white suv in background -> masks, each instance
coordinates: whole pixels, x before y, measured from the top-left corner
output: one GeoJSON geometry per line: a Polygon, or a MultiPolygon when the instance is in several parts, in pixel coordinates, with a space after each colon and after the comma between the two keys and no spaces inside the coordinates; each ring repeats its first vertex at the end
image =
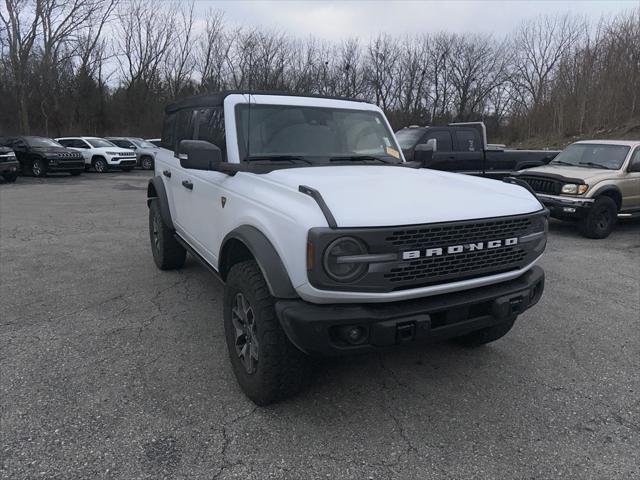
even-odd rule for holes
{"type": "Polygon", "coordinates": [[[56,139],[61,145],[81,152],[84,158],[86,168],[93,167],[96,172],[101,173],[105,173],[111,168],[118,168],[128,172],[136,166],[136,155],[134,151],[121,148],[109,141],[98,137],[65,137],[56,139]]]}

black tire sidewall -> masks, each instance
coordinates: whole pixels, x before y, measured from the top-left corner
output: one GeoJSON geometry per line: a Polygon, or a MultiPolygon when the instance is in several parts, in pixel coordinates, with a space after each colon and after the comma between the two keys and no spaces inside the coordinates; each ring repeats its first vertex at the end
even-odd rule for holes
{"type": "Polygon", "coordinates": [[[263,356],[264,335],[265,331],[263,317],[265,304],[257,300],[255,290],[242,282],[246,281],[245,275],[230,275],[224,289],[224,304],[223,311],[225,338],[231,363],[235,376],[243,391],[252,399],[258,397],[264,393],[265,379],[265,362],[263,356]],[[248,374],[235,350],[235,336],[232,321],[231,311],[238,293],[242,293],[250,304],[254,311],[256,326],[256,332],[259,344],[257,370],[252,374],[248,374]]]}
{"type": "Polygon", "coordinates": [[[613,199],[606,197],[600,197],[595,200],[594,204],[588,213],[582,225],[582,231],[585,236],[596,239],[602,239],[608,237],[612,230],[616,222],[617,212],[617,206],[613,199]],[[609,218],[608,224],[605,228],[601,228],[598,224],[600,219],[603,214],[607,214],[609,218]]]}

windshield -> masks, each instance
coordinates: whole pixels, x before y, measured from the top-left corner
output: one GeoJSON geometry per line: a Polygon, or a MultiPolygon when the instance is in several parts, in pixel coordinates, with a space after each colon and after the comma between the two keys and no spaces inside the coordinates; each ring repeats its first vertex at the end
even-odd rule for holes
{"type": "Polygon", "coordinates": [[[43,137],[27,137],[26,140],[29,146],[34,147],[62,147],[62,145],[55,141],[51,139],[43,137]]]}
{"type": "Polygon", "coordinates": [[[554,158],[551,164],[569,165],[586,168],[596,168],[616,170],[621,168],[624,161],[630,149],[630,146],[603,144],[572,144],[554,158]]]}
{"type": "Polygon", "coordinates": [[[378,160],[388,163],[400,163],[401,159],[396,142],[383,117],[377,112],[372,111],[300,106],[270,105],[253,105],[241,104],[236,107],[240,159],[247,159],[247,131],[250,131],[249,158],[279,157],[288,156],[300,158],[309,163],[324,163],[334,160],[346,161],[357,160],[378,160]]]}
{"type": "Polygon", "coordinates": [[[417,143],[424,133],[424,129],[420,128],[405,128],[396,132],[396,138],[402,149],[410,149],[414,147],[417,143]]]}
{"type": "Polygon", "coordinates": [[[91,139],[86,139],[86,140],[92,147],[97,148],[112,147],[116,147],[116,145],[109,141],[104,139],[97,138],[93,138],[91,139]]]}
{"type": "Polygon", "coordinates": [[[157,147],[153,144],[145,140],[141,139],[131,139],[131,140],[134,144],[140,148],[155,148],[157,147]]]}

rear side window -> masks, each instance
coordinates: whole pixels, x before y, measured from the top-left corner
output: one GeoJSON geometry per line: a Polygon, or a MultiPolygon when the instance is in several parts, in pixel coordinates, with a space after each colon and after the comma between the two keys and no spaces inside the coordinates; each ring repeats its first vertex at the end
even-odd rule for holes
{"type": "Polygon", "coordinates": [[[175,129],[175,138],[171,148],[176,150],[179,143],[183,140],[190,140],[194,139],[195,131],[195,119],[197,115],[197,111],[192,109],[187,109],[177,112],[177,123],[175,129]]]}
{"type": "Polygon", "coordinates": [[[173,150],[175,145],[175,127],[177,114],[173,113],[166,116],[164,121],[160,144],[164,148],[168,149],[173,150]]]}
{"type": "Polygon", "coordinates": [[[480,150],[480,145],[476,136],[475,132],[471,130],[459,130],[455,132],[458,144],[459,151],[464,151],[474,152],[480,150]]]}
{"type": "Polygon", "coordinates": [[[436,152],[448,152],[452,151],[452,141],[450,133],[447,131],[440,131],[429,131],[425,139],[424,138],[424,143],[431,139],[435,139],[437,143],[436,146],[436,152]]]}
{"type": "Polygon", "coordinates": [[[223,158],[226,157],[226,147],[223,108],[203,108],[198,110],[197,118],[195,124],[194,139],[207,141],[219,147],[223,153],[223,158]]]}
{"type": "Polygon", "coordinates": [[[71,147],[73,141],[69,139],[60,139],[62,140],[58,140],[58,143],[65,147],[71,147]]]}

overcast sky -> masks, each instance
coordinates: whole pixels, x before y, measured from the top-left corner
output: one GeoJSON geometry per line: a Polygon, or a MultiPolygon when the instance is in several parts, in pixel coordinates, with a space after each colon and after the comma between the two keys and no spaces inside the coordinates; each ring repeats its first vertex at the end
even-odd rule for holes
{"type": "Polygon", "coordinates": [[[620,11],[629,10],[640,6],[640,0],[550,0],[524,1],[470,0],[374,1],[370,0],[350,1],[309,1],[279,0],[231,1],[197,0],[196,7],[200,14],[211,8],[224,10],[227,23],[234,25],[250,25],[277,29],[298,37],[311,35],[330,40],[342,39],[357,36],[366,39],[380,32],[397,34],[442,31],[504,34],[511,31],[514,25],[527,18],[533,18],[539,15],[571,12],[584,15],[596,21],[603,15],[614,15],[620,11]]]}

